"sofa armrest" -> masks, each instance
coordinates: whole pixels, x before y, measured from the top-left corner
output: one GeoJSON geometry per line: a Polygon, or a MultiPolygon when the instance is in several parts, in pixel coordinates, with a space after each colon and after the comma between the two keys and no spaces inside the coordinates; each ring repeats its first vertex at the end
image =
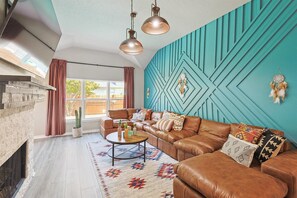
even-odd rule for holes
{"type": "Polygon", "coordinates": [[[102,128],[107,129],[112,129],[113,127],[113,119],[110,118],[110,117],[104,116],[106,117],[102,117],[101,120],[101,124],[100,124],[102,128]]]}
{"type": "Polygon", "coordinates": [[[261,171],[264,173],[268,174],[277,178],[281,180],[287,184],[288,186],[288,193],[286,197],[291,198],[293,198],[297,197],[297,150],[291,150],[293,151],[288,151],[268,160],[261,165],[261,171]]]}

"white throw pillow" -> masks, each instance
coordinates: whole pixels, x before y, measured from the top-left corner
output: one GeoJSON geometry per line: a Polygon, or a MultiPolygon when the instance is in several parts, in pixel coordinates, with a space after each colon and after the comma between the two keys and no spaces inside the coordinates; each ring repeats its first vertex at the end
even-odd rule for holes
{"type": "Polygon", "coordinates": [[[169,120],[170,118],[171,113],[165,110],[163,113],[162,118],[164,120],[169,120]]]}
{"type": "Polygon", "coordinates": [[[247,142],[248,141],[241,140],[237,138],[230,134],[229,135],[228,140],[225,142],[221,150],[221,152],[222,152],[234,159],[237,162],[249,168],[252,162],[253,158],[255,152],[258,147],[258,145],[247,142]]]}
{"type": "Polygon", "coordinates": [[[145,118],[145,114],[141,113],[133,113],[132,121],[133,120],[139,120],[143,121],[145,118]]]}

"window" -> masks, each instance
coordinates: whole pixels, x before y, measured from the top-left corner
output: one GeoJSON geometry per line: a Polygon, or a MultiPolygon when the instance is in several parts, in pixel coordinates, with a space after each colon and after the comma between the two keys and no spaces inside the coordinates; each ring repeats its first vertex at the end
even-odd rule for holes
{"type": "Polygon", "coordinates": [[[124,88],[124,82],[99,81],[85,80],[67,79],[66,82],[66,119],[75,119],[75,110],[82,106],[82,118],[89,118],[98,117],[98,116],[106,113],[110,109],[116,109],[123,108],[124,88]]]}

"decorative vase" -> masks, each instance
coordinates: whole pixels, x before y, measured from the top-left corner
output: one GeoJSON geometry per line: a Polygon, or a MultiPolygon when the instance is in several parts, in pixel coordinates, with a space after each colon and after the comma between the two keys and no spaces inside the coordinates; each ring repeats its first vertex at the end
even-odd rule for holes
{"type": "Polygon", "coordinates": [[[137,135],[137,129],[135,125],[133,128],[133,135],[137,135]]]}
{"type": "Polygon", "coordinates": [[[119,126],[117,130],[118,134],[118,137],[121,138],[122,136],[122,128],[119,126]]]}
{"type": "Polygon", "coordinates": [[[125,128],[124,133],[124,138],[128,138],[128,132],[129,132],[128,128],[125,128]]]}
{"type": "Polygon", "coordinates": [[[82,128],[81,127],[79,128],[72,128],[72,133],[74,138],[81,137],[82,135],[82,128]]]}

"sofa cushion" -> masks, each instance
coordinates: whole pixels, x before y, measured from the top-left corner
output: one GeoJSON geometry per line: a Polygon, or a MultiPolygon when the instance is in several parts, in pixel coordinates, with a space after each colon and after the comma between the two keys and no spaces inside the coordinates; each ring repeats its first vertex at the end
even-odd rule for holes
{"type": "Polygon", "coordinates": [[[253,197],[269,198],[274,197],[285,197],[288,191],[287,185],[280,180],[271,176],[241,165],[233,161],[233,159],[219,151],[202,155],[187,159],[175,165],[174,169],[180,179],[192,188],[198,191],[206,197],[212,198],[221,197],[233,197],[240,198],[253,197]]]}
{"type": "Polygon", "coordinates": [[[144,125],[141,121],[138,121],[134,122],[135,125],[137,129],[138,130],[143,130],[144,125]]]}
{"type": "Polygon", "coordinates": [[[253,128],[242,123],[239,126],[238,124],[238,129],[236,131],[232,131],[231,134],[235,137],[241,140],[242,140],[255,144],[257,144],[259,140],[262,135],[263,131],[263,129],[261,129],[253,128]]]}
{"type": "Polygon", "coordinates": [[[143,131],[144,130],[149,133],[156,136],[156,131],[157,133],[158,129],[152,126],[148,125],[144,125],[143,127],[143,131]]]}
{"type": "Polygon", "coordinates": [[[247,167],[250,167],[251,163],[252,163],[254,154],[256,150],[258,147],[258,145],[248,142],[244,140],[239,139],[230,134],[229,135],[228,140],[225,142],[221,150],[221,152],[222,152],[227,155],[233,159],[238,163],[243,165],[247,167]]]}
{"type": "Polygon", "coordinates": [[[186,116],[184,121],[183,128],[185,130],[191,131],[195,133],[197,133],[198,132],[201,120],[201,118],[200,117],[192,116],[186,116]]]}
{"type": "Polygon", "coordinates": [[[163,119],[159,120],[156,124],[152,125],[162,131],[168,132],[171,131],[171,130],[173,126],[174,122],[173,120],[168,120],[163,119]]]}
{"type": "Polygon", "coordinates": [[[193,136],[194,135],[196,134],[190,131],[184,130],[179,131],[171,130],[170,132],[166,132],[158,130],[156,131],[155,132],[155,136],[156,136],[161,139],[163,139],[163,140],[173,144],[176,141],[193,136]]]}
{"type": "Polygon", "coordinates": [[[199,134],[197,135],[195,135],[189,138],[186,138],[175,142],[174,145],[177,149],[178,149],[196,156],[199,155],[206,153],[210,153],[222,148],[223,145],[225,141],[221,139],[214,138],[211,136],[203,136],[199,134]]]}
{"type": "Polygon", "coordinates": [[[297,150],[293,150],[291,151],[285,152],[272,159],[268,160],[261,165],[261,170],[262,172],[270,175],[280,179],[285,182],[288,186],[289,190],[288,189],[288,194],[285,196],[288,198],[296,198],[297,196],[297,169],[296,171],[297,163],[297,150]]]}
{"type": "Polygon", "coordinates": [[[145,125],[152,125],[156,124],[156,121],[150,120],[144,120],[142,123],[145,125]]]}
{"type": "Polygon", "coordinates": [[[129,120],[132,119],[133,115],[133,113],[136,113],[136,109],[134,108],[127,108],[128,118],[129,120]]]}
{"type": "Polygon", "coordinates": [[[264,129],[264,131],[263,135],[258,143],[259,147],[256,151],[255,154],[255,156],[261,163],[266,161],[271,158],[277,156],[283,144],[286,140],[287,139],[283,137],[272,133],[269,129],[264,129]]]}
{"type": "Polygon", "coordinates": [[[228,124],[218,122],[207,120],[202,119],[198,133],[200,135],[210,137],[219,141],[226,141],[230,132],[230,125],[228,124]]]}
{"type": "Polygon", "coordinates": [[[168,142],[173,143],[176,141],[186,138],[194,136],[195,134],[194,132],[186,130],[182,129],[184,130],[178,131],[173,130],[168,133],[168,142]]]}
{"type": "Polygon", "coordinates": [[[117,110],[109,110],[108,112],[108,116],[113,119],[128,119],[128,113],[126,109],[121,109],[117,110]]]}

